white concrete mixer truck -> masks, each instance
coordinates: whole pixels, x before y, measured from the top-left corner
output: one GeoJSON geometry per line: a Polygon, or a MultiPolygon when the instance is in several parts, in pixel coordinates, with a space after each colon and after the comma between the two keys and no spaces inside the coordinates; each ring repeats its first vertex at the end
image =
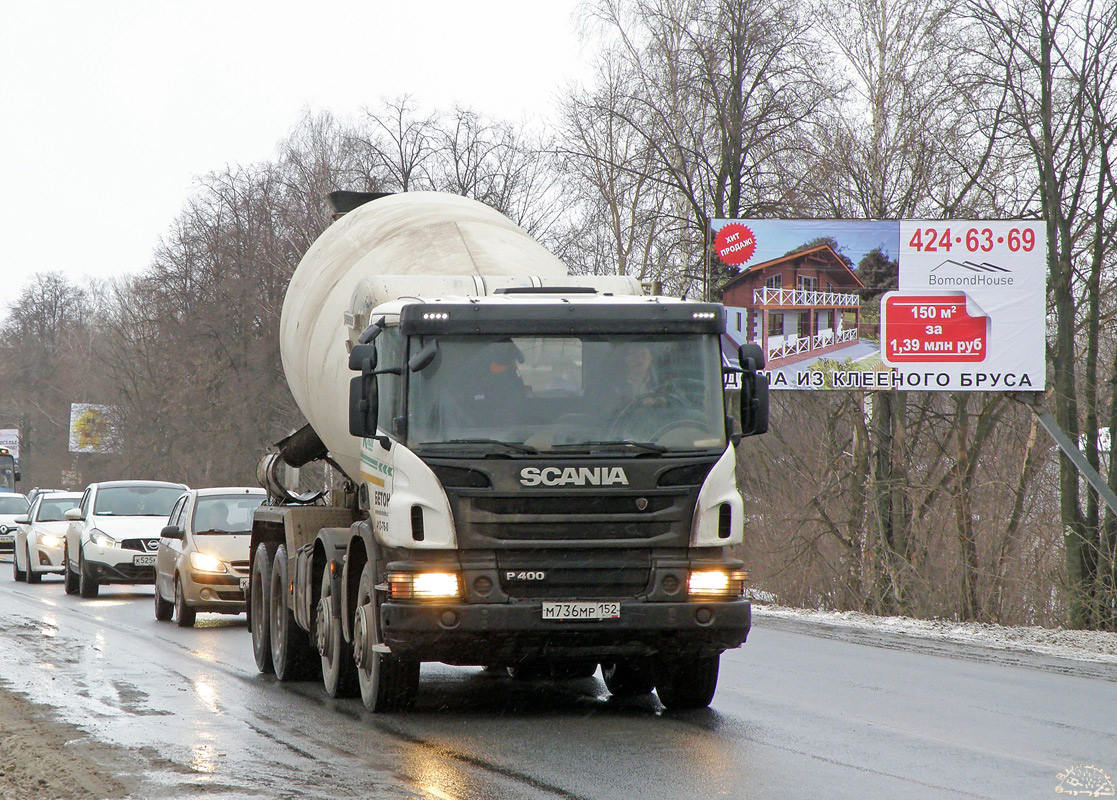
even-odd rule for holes
{"type": "Polygon", "coordinates": [[[751,619],[744,566],[729,550],[743,540],[743,503],[734,475],[740,438],[767,430],[768,398],[760,349],[749,345],[739,352],[740,422],[727,412],[721,344],[725,311],[717,304],[643,295],[640,283],[628,278],[570,276],[562,263],[504,215],[465,197],[435,193],[382,195],[336,192],[330,197],[340,216],[308,250],[289,283],[280,326],[283,365],[295,399],[310,424],[284,439],[261,463],[260,475],[272,498],[255,516],[248,586],[249,623],[257,666],[283,680],[319,677],[331,697],[357,693],[373,712],[405,708],[417,693],[422,661],[481,666],[520,678],[590,677],[600,665],[605,685],[615,695],[656,694],[667,709],[708,706],[716,688],[720,654],[745,642],[751,619]],[[323,459],[334,467],[340,483],[321,496],[286,491],[280,467],[303,465],[323,459]]]}

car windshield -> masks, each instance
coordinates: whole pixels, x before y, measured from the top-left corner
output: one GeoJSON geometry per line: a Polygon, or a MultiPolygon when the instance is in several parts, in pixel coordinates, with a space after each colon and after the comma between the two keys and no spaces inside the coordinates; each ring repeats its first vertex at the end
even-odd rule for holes
{"type": "Polygon", "coordinates": [[[0,514],[21,514],[27,510],[29,506],[27,499],[21,495],[6,495],[0,494],[0,514]]]}
{"type": "Polygon", "coordinates": [[[43,522],[61,521],[65,519],[64,515],[66,511],[78,505],[78,498],[44,498],[40,503],[36,516],[36,520],[43,522]]]}
{"type": "Polygon", "coordinates": [[[218,534],[251,533],[253,513],[263,502],[264,495],[243,495],[236,495],[199,497],[194,511],[193,526],[194,532],[198,534],[218,534]]]}
{"type": "MultiPolygon", "coordinates": [[[[438,336],[438,354],[428,366],[410,375],[408,391],[408,446],[424,452],[476,450],[495,457],[551,451],[558,453],[608,452],[636,456],[669,452],[723,450],[726,442],[720,351],[717,336],[692,334],[627,336],[438,336]]],[[[430,342],[422,339],[412,342],[413,353],[430,342]]]]}
{"type": "Polygon", "coordinates": [[[97,493],[93,513],[102,516],[155,516],[168,517],[175,502],[185,491],[182,486],[120,486],[101,488],[97,493]]]}

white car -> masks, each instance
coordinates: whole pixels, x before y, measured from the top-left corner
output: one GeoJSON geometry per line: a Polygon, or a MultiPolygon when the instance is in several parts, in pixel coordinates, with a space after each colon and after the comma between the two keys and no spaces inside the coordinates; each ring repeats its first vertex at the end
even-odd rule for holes
{"type": "Polygon", "coordinates": [[[156,560],[155,619],[166,621],[174,616],[179,626],[192,627],[198,611],[234,614],[245,612],[245,589],[248,585],[253,512],[267,497],[263,489],[249,487],[220,487],[188,491],[178,500],[162,532],[156,560]]]}
{"type": "Polygon", "coordinates": [[[101,584],[150,584],[154,582],[154,567],[161,531],[176,501],[188,488],[185,484],[154,481],[112,481],[89,484],[82,496],[79,507],[65,513],[68,523],[65,544],[65,592],[88,598],[97,596],[101,584]]]}
{"type": "Polygon", "coordinates": [[[63,544],[68,523],[64,516],[66,511],[77,506],[82,493],[60,492],[41,492],[36,495],[27,514],[17,519],[19,524],[14,544],[13,563],[13,576],[16,581],[39,582],[44,573],[60,573],[64,570],[63,553],[63,544]]]}
{"type": "Polygon", "coordinates": [[[29,504],[26,496],[22,494],[9,492],[0,492],[0,550],[12,550],[18,526],[15,521],[18,517],[24,516],[28,510],[29,504]]]}

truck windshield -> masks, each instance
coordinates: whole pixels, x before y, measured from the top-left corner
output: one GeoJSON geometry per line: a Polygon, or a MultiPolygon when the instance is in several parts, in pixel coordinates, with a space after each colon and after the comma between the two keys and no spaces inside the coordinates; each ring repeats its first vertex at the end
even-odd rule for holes
{"type": "MultiPolygon", "coordinates": [[[[518,453],[611,451],[638,454],[724,449],[726,442],[720,352],[717,337],[708,334],[614,336],[438,336],[438,354],[430,365],[410,375],[408,390],[408,445],[419,450],[457,449],[473,445],[485,451],[513,455],[518,453]]],[[[413,353],[429,340],[412,341],[413,353]]]]}

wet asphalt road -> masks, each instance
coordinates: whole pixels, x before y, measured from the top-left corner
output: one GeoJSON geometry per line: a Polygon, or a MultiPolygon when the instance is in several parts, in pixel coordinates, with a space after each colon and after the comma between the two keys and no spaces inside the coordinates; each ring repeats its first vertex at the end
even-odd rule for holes
{"type": "Polygon", "coordinates": [[[144,758],[144,797],[500,799],[537,798],[831,798],[1052,797],[1065,770],[1083,764],[1117,775],[1117,668],[906,641],[900,637],[807,628],[798,623],[759,623],[744,648],[724,654],[718,692],[710,710],[666,714],[653,696],[623,703],[610,700],[599,678],[562,682],[520,682],[472,668],[425,665],[416,707],[406,714],[372,715],[356,700],[332,700],[314,683],[279,683],[256,672],[244,618],[202,614],[193,630],[155,621],[151,587],[104,587],[95,601],[65,595],[60,579],[47,578],[40,586],[14,583],[8,564],[0,562],[0,680],[106,741],[136,749],[144,758]]]}

